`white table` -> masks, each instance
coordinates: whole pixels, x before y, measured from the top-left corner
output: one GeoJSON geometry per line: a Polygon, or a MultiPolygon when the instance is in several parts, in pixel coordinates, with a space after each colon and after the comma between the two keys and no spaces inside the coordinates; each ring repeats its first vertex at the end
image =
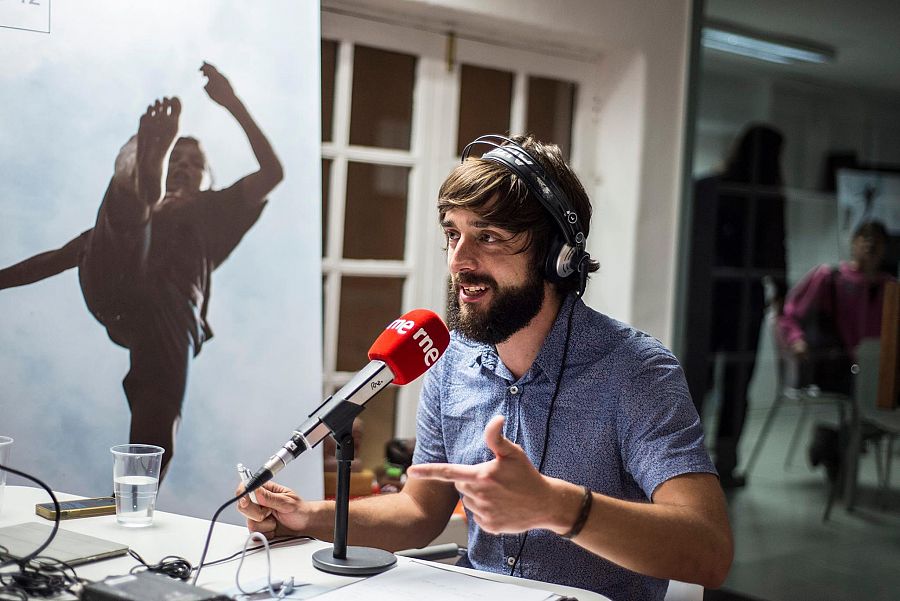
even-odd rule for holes
{"type": "MultiPolygon", "coordinates": [[[[126,528],[118,525],[113,515],[60,521],[60,528],[126,544],[150,563],[157,563],[164,555],[179,555],[195,565],[199,562],[210,521],[166,512],[156,511],[152,526],[144,528],[126,528]]],[[[272,549],[272,579],[292,578],[326,588],[334,588],[355,582],[358,578],[328,574],[312,567],[311,553],[323,548],[330,548],[332,544],[314,540],[308,540],[272,549]]],[[[0,527],[31,521],[52,525],[52,522],[35,515],[34,504],[49,502],[46,492],[41,489],[21,486],[7,486],[4,504],[0,517],[0,527]]],[[[581,601],[609,601],[605,596],[581,589],[443,565],[447,568],[500,582],[507,582],[574,597],[581,601]]],[[[220,559],[241,551],[248,534],[246,528],[217,522],[206,561],[220,559]]],[[[138,562],[128,556],[77,566],[77,575],[90,580],[99,580],[110,575],[125,574],[138,562]]],[[[223,591],[234,587],[235,561],[203,568],[198,584],[212,590],[223,591]]],[[[241,573],[242,582],[257,580],[266,575],[266,559],[264,551],[246,556],[241,573]]],[[[401,570],[411,560],[399,556],[397,569],[401,570]]],[[[58,494],[59,501],[80,498],[69,494],[58,494]]]]}

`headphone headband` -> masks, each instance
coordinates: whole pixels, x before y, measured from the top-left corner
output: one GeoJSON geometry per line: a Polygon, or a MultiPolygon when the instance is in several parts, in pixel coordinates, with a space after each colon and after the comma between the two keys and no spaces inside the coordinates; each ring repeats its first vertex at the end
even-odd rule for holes
{"type": "Polygon", "coordinates": [[[578,277],[577,295],[581,296],[584,292],[590,267],[590,256],[586,250],[586,237],[579,222],[579,218],[569,198],[555,180],[545,170],[541,164],[518,143],[505,136],[491,134],[481,136],[465,146],[461,154],[461,162],[465,162],[473,146],[484,145],[492,147],[481,158],[501,165],[519,178],[547,211],[558,226],[558,235],[554,237],[544,261],[544,274],[551,282],[561,282],[574,275],[578,277]]]}
{"type": "Polygon", "coordinates": [[[460,161],[465,162],[473,146],[484,144],[493,148],[480,158],[501,164],[518,177],[541,203],[555,221],[566,243],[580,254],[584,253],[586,244],[585,235],[581,229],[578,216],[567,196],[551,177],[550,178],[540,163],[521,146],[510,138],[494,134],[487,134],[479,137],[465,146],[460,161]]]}

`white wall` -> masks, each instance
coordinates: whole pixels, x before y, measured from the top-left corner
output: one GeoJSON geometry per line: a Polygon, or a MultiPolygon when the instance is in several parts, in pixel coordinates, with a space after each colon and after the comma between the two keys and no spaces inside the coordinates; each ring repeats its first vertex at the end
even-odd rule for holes
{"type": "Polygon", "coordinates": [[[548,39],[559,39],[601,51],[604,57],[597,65],[599,118],[596,130],[576,133],[584,140],[594,139],[592,173],[583,174],[596,207],[588,247],[603,266],[588,290],[587,301],[598,309],[630,322],[670,344],[672,331],[684,107],[690,24],[689,1],[681,0],[661,3],[647,0],[625,2],[610,0],[547,1],[539,0],[496,0],[488,3],[475,0],[438,0],[430,3],[463,9],[496,19],[514,21],[542,31],[548,39]]]}
{"type": "Polygon", "coordinates": [[[601,70],[601,81],[597,87],[606,91],[598,122],[599,133],[596,138],[597,155],[594,164],[600,175],[591,191],[594,211],[593,228],[589,240],[591,254],[601,261],[601,270],[594,276],[586,300],[598,309],[625,320],[630,320],[635,298],[635,286],[627,283],[634,281],[637,265],[637,253],[633,252],[639,220],[640,201],[643,190],[640,179],[644,124],[643,113],[646,65],[639,53],[606,59],[601,70]]]}
{"type": "Polygon", "coordinates": [[[596,207],[588,247],[603,266],[588,288],[587,301],[600,310],[627,321],[669,343],[672,331],[684,105],[690,14],[690,0],[556,0],[324,0],[323,6],[349,10],[363,10],[469,34],[507,44],[549,49],[588,58],[596,64],[596,91],[581,100],[594,104],[598,119],[585,131],[575,132],[582,159],[579,173],[596,207]]]}

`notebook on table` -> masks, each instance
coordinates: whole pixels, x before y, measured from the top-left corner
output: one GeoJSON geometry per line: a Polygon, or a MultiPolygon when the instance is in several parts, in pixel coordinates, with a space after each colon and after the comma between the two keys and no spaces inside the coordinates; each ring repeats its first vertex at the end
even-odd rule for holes
{"type": "MultiPolygon", "coordinates": [[[[73,566],[123,555],[128,552],[128,545],[88,535],[73,532],[59,528],[50,546],[43,550],[40,555],[58,560],[73,566]]],[[[47,540],[52,530],[52,526],[35,522],[29,522],[0,528],[0,559],[20,559],[30,554],[47,540]]]]}

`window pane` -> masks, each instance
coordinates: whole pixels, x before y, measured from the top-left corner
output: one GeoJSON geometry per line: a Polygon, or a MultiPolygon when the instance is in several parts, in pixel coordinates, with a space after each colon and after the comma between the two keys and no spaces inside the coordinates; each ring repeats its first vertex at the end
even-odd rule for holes
{"type": "Polygon", "coordinates": [[[354,162],[349,162],[348,166],[347,195],[344,230],[343,257],[350,259],[367,259],[400,260],[404,259],[405,234],[409,168],[354,162]]]}
{"type": "MultiPolygon", "coordinates": [[[[460,101],[458,130],[457,135],[457,155],[461,153],[466,144],[483,134],[506,134],[510,127],[513,80],[513,73],[463,64],[461,68],[460,101]]],[[[473,155],[481,156],[489,147],[474,148],[473,155]]]]}
{"type": "Polygon", "coordinates": [[[322,141],[332,141],[334,95],[336,63],[338,43],[332,40],[322,40],[321,45],[321,94],[322,100],[321,115],[322,141]]]}
{"type": "Polygon", "coordinates": [[[327,245],[328,239],[327,235],[328,229],[328,220],[329,202],[331,166],[332,162],[330,159],[322,159],[322,212],[321,216],[322,226],[322,256],[324,257],[327,252],[327,245]]]}
{"type": "Polygon", "coordinates": [[[528,98],[526,124],[526,131],[533,134],[540,140],[557,144],[561,149],[566,160],[570,157],[572,126],[576,88],[574,83],[539,77],[528,77],[528,98]]]}
{"type": "Polygon", "coordinates": [[[409,150],[410,143],[416,56],[361,46],[355,46],[349,144],[356,145],[409,150]]]}
{"type": "Polygon", "coordinates": [[[368,349],[385,327],[400,315],[402,303],[403,278],[383,277],[364,277],[346,276],[342,277],[336,367],[338,371],[359,371],[367,362],[368,349]]]}

